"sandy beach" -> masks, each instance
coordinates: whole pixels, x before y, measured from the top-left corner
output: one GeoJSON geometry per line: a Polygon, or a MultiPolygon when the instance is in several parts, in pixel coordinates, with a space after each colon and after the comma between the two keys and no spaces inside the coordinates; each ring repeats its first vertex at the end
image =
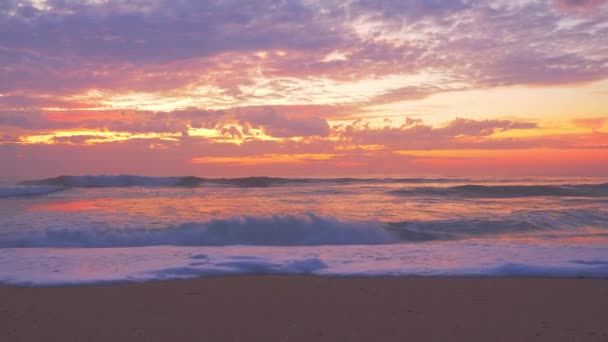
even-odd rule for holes
{"type": "Polygon", "coordinates": [[[96,286],[34,288],[14,287],[0,287],[0,335],[3,341],[608,341],[608,281],[588,279],[470,278],[343,278],[300,276],[236,276],[203,278],[190,280],[96,286]]]}

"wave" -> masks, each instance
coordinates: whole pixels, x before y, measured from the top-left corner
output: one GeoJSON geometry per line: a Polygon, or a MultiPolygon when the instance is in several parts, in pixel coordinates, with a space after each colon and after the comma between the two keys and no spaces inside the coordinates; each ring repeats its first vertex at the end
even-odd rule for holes
{"type": "Polygon", "coordinates": [[[17,186],[13,187],[0,187],[0,198],[25,197],[30,197],[41,196],[65,190],[65,189],[61,187],[51,186],[17,186]]]}
{"type": "Polygon", "coordinates": [[[543,210],[517,211],[501,216],[489,218],[468,218],[441,220],[392,222],[386,224],[386,229],[396,234],[400,241],[420,241],[456,240],[505,234],[524,234],[545,231],[572,231],[583,230],[588,227],[608,229],[608,211],[599,210],[569,209],[567,210],[543,210]]]}
{"type": "Polygon", "coordinates": [[[63,187],[91,188],[114,187],[160,187],[183,186],[195,186],[202,180],[195,177],[157,177],[135,176],[128,175],[110,176],[101,175],[103,176],[61,176],[52,178],[37,180],[25,181],[18,183],[22,185],[39,185],[63,187]]]}
{"type": "Polygon", "coordinates": [[[223,178],[203,178],[194,176],[174,177],[154,177],[127,175],[71,176],[68,175],[38,180],[22,181],[21,185],[40,185],[70,187],[99,188],[108,187],[187,187],[210,186],[259,187],[266,187],[286,185],[316,185],[320,184],[337,185],[360,184],[387,183],[420,184],[427,183],[461,183],[471,180],[465,179],[437,178],[330,178],[326,179],[318,178],[289,178],[267,177],[223,178]]]}
{"type": "Polygon", "coordinates": [[[364,222],[350,222],[311,214],[293,215],[280,215],[265,217],[239,216],[202,222],[192,222],[162,229],[131,229],[112,227],[97,228],[85,227],[63,228],[47,228],[43,230],[27,230],[0,234],[0,248],[45,247],[112,247],[175,246],[223,246],[240,245],[263,246],[312,246],[335,245],[376,245],[431,241],[457,240],[504,234],[524,234],[539,231],[563,230],[584,232],[585,228],[591,227],[608,229],[608,211],[596,210],[570,209],[566,210],[520,211],[494,218],[467,218],[448,220],[411,221],[384,223],[376,221],[364,222]]]}
{"type": "Polygon", "coordinates": [[[497,186],[475,185],[465,185],[441,188],[442,187],[422,187],[401,189],[388,192],[391,194],[399,196],[452,196],[472,198],[506,198],[529,197],[539,197],[546,196],[553,197],[557,196],[564,197],[608,197],[608,182],[603,184],[559,185],[504,185],[497,186]]]}
{"type": "Polygon", "coordinates": [[[238,245],[283,246],[340,245],[361,245],[384,244],[396,242],[394,235],[382,228],[381,224],[373,222],[349,223],[330,218],[324,218],[311,214],[301,215],[279,215],[268,217],[260,217],[240,216],[203,222],[186,223],[164,229],[119,229],[113,228],[101,229],[71,228],[59,229],[50,228],[43,231],[32,231],[0,235],[0,248],[23,247],[133,247],[167,245],[182,246],[215,246],[238,245]]]}

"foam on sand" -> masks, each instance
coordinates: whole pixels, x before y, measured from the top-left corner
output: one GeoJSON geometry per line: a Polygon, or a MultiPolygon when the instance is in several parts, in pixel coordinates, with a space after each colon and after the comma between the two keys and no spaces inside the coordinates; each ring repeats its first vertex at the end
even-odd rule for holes
{"type": "Polygon", "coordinates": [[[535,245],[522,243],[479,243],[446,241],[421,244],[361,246],[342,246],[338,248],[326,246],[273,247],[251,246],[209,247],[170,247],[166,246],[131,248],[56,248],[0,249],[0,283],[38,286],[68,284],[93,284],[113,282],[133,282],[190,278],[204,276],[250,274],[307,274],[325,276],[482,276],[495,277],[526,276],[559,277],[608,277],[608,249],[604,246],[535,245]]]}

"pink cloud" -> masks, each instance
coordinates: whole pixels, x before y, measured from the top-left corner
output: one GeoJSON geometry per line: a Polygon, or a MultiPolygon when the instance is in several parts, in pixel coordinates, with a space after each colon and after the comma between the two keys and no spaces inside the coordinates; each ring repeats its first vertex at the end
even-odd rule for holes
{"type": "MultiPolygon", "coordinates": [[[[599,80],[608,76],[603,47],[608,44],[607,36],[601,33],[602,17],[581,26],[556,28],[562,18],[552,8],[580,11],[600,10],[607,0],[562,0],[521,3],[517,6],[506,6],[500,1],[475,2],[467,1],[387,1],[315,2],[299,0],[278,3],[269,0],[243,1],[166,1],[136,2],[128,6],[118,0],[101,2],[48,1],[53,10],[22,12],[20,2],[10,2],[0,10],[0,66],[0,94],[28,94],[29,98],[6,98],[8,102],[34,106],[54,101],[36,95],[77,95],[91,89],[121,93],[136,91],[156,92],[160,95],[196,84],[216,87],[225,95],[242,99],[252,94],[243,94],[242,85],[252,85],[260,69],[269,78],[323,78],[346,81],[389,75],[415,74],[421,71],[430,71],[445,75],[447,81],[465,81],[475,87],[521,84],[562,84],[599,80]],[[372,19],[381,27],[365,36],[357,34],[357,24],[372,19]],[[400,30],[421,34],[420,38],[388,38],[400,30]],[[326,59],[332,52],[338,52],[344,58],[326,59]],[[258,51],[265,51],[265,57],[260,57],[258,51]],[[427,31],[434,35],[425,37],[427,31]]],[[[383,102],[416,99],[449,90],[443,80],[435,84],[404,87],[390,91],[375,100],[383,102]]],[[[273,93],[290,98],[298,97],[298,88],[273,80],[273,93]]]]}
{"type": "Polygon", "coordinates": [[[608,123],[608,117],[595,117],[591,118],[577,118],[572,120],[574,124],[580,127],[589,128],[590,128],[595,131],[601,129],[604,125],[608,123]]]}
{"type": "Polygon", "coordinates": [[[554,0],[554,4],[560,9],[564,10],[585,11],[591,11],[600,7],[607,3],[607,0],[554,0]]]}

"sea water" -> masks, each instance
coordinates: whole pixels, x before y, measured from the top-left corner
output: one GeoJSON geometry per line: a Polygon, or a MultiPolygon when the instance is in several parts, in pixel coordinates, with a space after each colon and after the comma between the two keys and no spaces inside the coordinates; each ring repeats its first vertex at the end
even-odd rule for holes
{"type": "Polygon", "coordinates": [[[380,178],[298,179],[260,177],[233,179],[208,179],[196,177],[65,176],[41,180],[0,184],[0,283],[30,285],[81,284],[176,279],[212,275],[273,273],[351,276],[508,276],[608,277],[608,182],[600,178],[451,179],[445,178],[380,178]]]}

